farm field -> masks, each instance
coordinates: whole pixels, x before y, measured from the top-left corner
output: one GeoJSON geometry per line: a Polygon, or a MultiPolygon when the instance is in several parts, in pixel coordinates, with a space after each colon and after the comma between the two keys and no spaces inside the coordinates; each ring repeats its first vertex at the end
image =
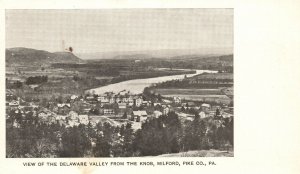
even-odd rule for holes
{"type": "Polygon", "coordinates": [[[225,95],[182,95],[175,94],[171,95],[163,95],[161,96],[171,98],[175,97],[179,97],[183,100],[193,101],[210,102],[220,103],[225,104],[229,104],[231,100],[230,98],[225,95]]]}
{"type": "Polygon", "coordinates": [[[175,97],[179,97],[184,100],[194,101],[209,102],[214,102],[218,103],[229,104],[231,100],[228,96],[224,94],[224,89],[169,89],[157,88],[159,89],[154,89],[154,91],[164,97],[171,98],[175,97]]]}

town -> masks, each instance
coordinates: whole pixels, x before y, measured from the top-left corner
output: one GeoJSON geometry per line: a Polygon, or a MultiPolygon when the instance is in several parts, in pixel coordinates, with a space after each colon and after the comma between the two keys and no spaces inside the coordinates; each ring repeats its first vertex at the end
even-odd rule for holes
{"type": "MultiPolygon", "coordinates": [[[[228,105],[211,105],[207,103],[202,103],[190,101],[184,101],[179,97],[173,97],[171,100],[167,99],[156,99],[156,101],[147,100],[144,94],[131,94],[130,91],[123,90],[116,94],[112,92],[108,92],[100,95],[87,93],[86,95],[72,95],[67,98],[57,98],[47,101],[44,100],[40,102],[27,102],[23,99],[16,96],[7,89],[6,96],[6,119],[10,119],[11,114],[20,116],[24,122],[26,120],[26,116],[30,115],[38,118],[39,122],[50,124],[59,124],[68,127],[78,126],[80,124],[88,125],[90,123],[95,127],[97,123],[104,119],[108,120],[116,125],[124,124],[129,122],[135,125],[135,129],[141,128],[142,123],[149,119],[156,118],[162,115],[167,115],[170,111],[174,111],[181,117],[192,120],[195,114],[199,114],[200,118],[213,117],[223,117],[225,118],[233,116],[233,107],[229,107],[228,105]]],[[[11,120],[12,126],[17,128],[21,126],[16,120],[11,120]]]]}

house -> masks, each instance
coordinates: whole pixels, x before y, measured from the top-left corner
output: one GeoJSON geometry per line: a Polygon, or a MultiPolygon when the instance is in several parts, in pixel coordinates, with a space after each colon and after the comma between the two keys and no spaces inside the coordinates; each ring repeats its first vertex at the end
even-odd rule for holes
{"type": "Polygon", "coordinates": [[[119,110],[120,109],[126,109],[127,104],[125,103],[118,103],[119,110]]]}
{"type": "Polygon", "coordinates": [[[137,107],[141,106],[143,101],[142,97],[137,97],[135,100],[135,104],[137,107]]]}
{"type": "Polygon", "coordinates": [[[69,98],[72,100],[74,100],[78,98],[78,96],[77,95],[73,95],[69,98]]]}
{"type": "Polygon", "coordinates": [[[173,97],[173,99],[174,103],[179,104],[181,103],[181,98],[179,97],[173,97]]]}
{"type": "Polygon", "coordinates": [[[132,117],[133,121],[141,122],[140,121],[142,122],[146,120],[147,118],[147,112],[144,110],[140,110],[138,111],[133,111],[132,113],[132,117]]]}
{"type": "Polygon", "coordinates": [[[173,102],[171,101],[166,99],[162,99],[163,103],[170,104],[173,102]]]}
{"type": "Polygon", "coordinates": [[[110,98],[109,99],[109,103],[111,104],[115,103],[115,99],[112,97],[110,98]]]}
{"type": "Polygon", "coordinates": [[[68,118],[72,120],[77,120],[78,118],[78,113],[74,111],[70,111],[68,115],[68,118]]]}
{"type": "Polygon", "coordinates": [[[203,103],[201,106],[202,107],[210,108],[211,107],[210,104],[203,103]]]}
{"type": "Polygon", "coordinates": [[[127,94],[127,91],[125,90],[121,91],[120,90],[119,95],[125,96],[123,95],[127,94]]]}
{"type": "Polygon", "coordinates": [[[123,97],[122,100],[123,103],[128,103],[129,99],[128,97],[123,97]]]}
{"type": "Polygon", "coordinates": [[[53,123],[53,124],[57,122],[56,119],[56,117],[52,115],[50,115],[47,119],[48,123],[53,123]]]}
{"type": "Polygon", "coordinates": [[[86,96],[86,100],[93,100],[94,98],[94,96],[86,96]]]}
{"type": "Polygon", "coordinates": [[[68,126],[66,127],[72,127],[77,126],[81,123],[78,122],[78,120],[69,120],[68,122],[68,126]]]}
{"type": "Polygon", "coordinates": [[[46,118],[52,114],[50,112],[42,111],[38,113],[38,117],[42,119],[48,119],[46,118]]]}
{"type": "Polygon", "coordinates": [[[16,118],[13,123],[13,127],[16,128],[20,128],[20,122],[19,124],[16,120],[16,118]]]}
{"type": "Polygon", "coordinates": [[[214,117],[215,115],[215,111],[211,110],[209,111],[208,112],[208,116],[210,117],[214,117]]]}
{"type": "Polygon", "coordinates": [[[154,103],[153,104],[154,108],[156,106],[161,106],[161,103],[156,102],[154,103]]]}
{"type": "Polygon", "coordinates": [[[210,104],[203,103],[201,106],[201,108],[204,112],[208,112],[209,111],[211,107],[210,104]]]}
{"type": "Polygon", "coordinates": [[[69,103],[58,103],[57,106],[59,108],[67,107],[70,108],[71,106],[71,104],[69,103]]]}
{"type": "Polygon", "coordinates": [[[120,97],[115,97],[115,101],[116,103],[120,103],[121,101],[120,97]]]}
{"type": "Polygon", "coordinates": [[[68,116],[60,115],[56,115],[55,117],[57,121],[61,120],[65,121],[67,117],[68,116]]]}
{"type": "Polygon", "coordinates": [[[153,112],[153,116],[156,118],[157,118],[163,114],[162,112],[156,110],[153,112]]]}
{"type": "Polygon", "coordinates": [[[168,106],[164,106],[163,109],[163,115],[167,115],[170,111],[170,107],[168,106]]]}
{"type": "Polygon", "coordinates": [[[79,123],[87,125],[89,122],[89,120],[88,115],[80,115],[78,116],[79,120],[79,123]]]}
{"type": "Polygon", "coordinates": [[[200,118],[205,118],[206,116],[205,112],[201,111],[199,114],[200,118]]]}
{"type": "Polygon", "coordinates": [[[145,106],[150,106],[151,105],[151,101],[142,101],[142,105],[145,106]]]}
{"type": "Polygon", "coordinates": [[[8,106],[13,107],[18,107],[19,105],[19,101],[14,100],[10,102],[9,101],[8,106]]]}
{"type": "Polygon", "coordinates": [[[114,114],[114,110],[112,109],[105,109],[103,110],[104,114],[110,114],[108,115],[114,114]]]}
{"type": "Polygon", "coordinates": [[[98,97],[97,96],[97,100],[102,103],[109,103],[109,98],[107,97],[108,96],[102,95],[98,97]]]}
{"type": "Polygon", "coordinates": [[[128,104],[129,106],[133,106],[134,105],[134,101],[133,97],[130,96],[128,99],[128,104]]]}

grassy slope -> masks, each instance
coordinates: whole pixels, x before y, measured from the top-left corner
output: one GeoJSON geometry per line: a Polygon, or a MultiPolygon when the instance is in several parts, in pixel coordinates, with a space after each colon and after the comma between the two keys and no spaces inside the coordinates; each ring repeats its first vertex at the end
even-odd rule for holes
{"type": "Polygon", "coordinates": [[[211,149],[212,150],[200,150],[184,152],[168,154],[159,155],[158,157],[233,157],[234,155],[233,151],[223,151],[211,149]]]}

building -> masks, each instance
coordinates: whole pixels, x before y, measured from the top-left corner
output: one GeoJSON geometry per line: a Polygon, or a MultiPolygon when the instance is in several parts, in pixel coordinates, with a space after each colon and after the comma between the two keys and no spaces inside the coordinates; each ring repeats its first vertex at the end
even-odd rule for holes
{"type": "Polygon", "coordinates": [[[121,109],[126,109],[127,105],[126,103],[118,103],[118,108],[121,109]]]}
{"type": "Polygon", "coordinates": [[[8,106],[9,106],[13,108],[17,108],[19,105],[19,101],[14,100],[10,102],[9,101],[8,106]]]}
{"type": "Polygon", "coordinates": [[[42,111],[38,113],[38,117],[41,119],[47,119],[51,114],[51,113],[44,111],[42,111]]]}
{"type": "Polygon", "coordinates": [[[134,104],[134,100],[132,96],[129,96],[128,99],[128,104],[129,106],[133,106],[134,104]]]}
{"type": "Polygon", "coordinates": [[[166,115],[170,112],[170,107],[169,106],[165,106],[164,108],[163,106],[163,114],[166,115]]]}
{"type": "Polygon", "coordinates": [[[135,106],[139,107],[140,106],[142,105],[143,101],[142,97],[139,97],[135,98],[135,106]]]}
{"type": "Polygon", "coordinates": [[[173,97],[173,99],[174,103],[179,104],[181,103],[181,98],[179,97],[173,97]]]}
{"type": "Polygon", "coordinates": [[[142,101],[142,105],[145,106],[151,106],[151,101],[142,101]]]}
{"type": "Polygon", "coordinates": [[[133,121],[142,122],[146,120],[147,118],[147,112],[144,110],[141,110],[137,111],[133,111],[132,114],[132,119],[133,121]]]}
{"type": "Polygon", "coordinates": [[[98,97],[97,96],[97,100],[102,103],[109,103],[109,98],[107,97],[108,96],[102,95],[98,97]]]}
{"type": "Polygon", "coordinates": [[[78,113],[74,111],[70,111],[68,115],[68,118],[72,120],[77,120],[78,118],[78,113]]]}
{"type": "Polygon", "coordinates": [[[94,100],[94,96],[88,96],[87,95],[86,100],[94,100]]]}
{"type": "Polygon", "coordinates": [[[205,112],[201,111],[199,114],[200,118],[206,118],[206,116],[205,112]]]}
{"type": "Polygon", "coordinates": [[[211,107],[210,104],[203,103],[201,106],[202,111],[206,112],[210,112],[209,111],[211,107]]]}
{"type": "Polygon", "coordinates": [[[129,99],[129,97],[123,97],[122,100],[123,103],[128,103],[129,99]]]}
{"type": "Polygon", "coordinates": [[[113,109],[105,109],[103,110],[104,114],[109,114],[110,115],[115,113],[113,109]]]}
{"type": "Polygon", "coordinates": [[[78,116],[79,120],[79,123],[87,125],[89,122],[89,120],[88,115],[80,115],[78,116]]]}
{"type": "Polygon", "coordinates": [[[116,103],[115,102],[115,101],[114,97],[112,97],[108,99],[110,104],[116,103]]]}
{"type": "Polygon", "coordinates": [[[156,110],[153,112],[153,116],[156,118],[157,118],[163,114],[162,112],[156,110]]]}
{"type": "Polygon", "coordinates": [[[72,100],[74,100],[78,98],[78,96],[77,95],[73,95],[69,98],[72,100]]]}

